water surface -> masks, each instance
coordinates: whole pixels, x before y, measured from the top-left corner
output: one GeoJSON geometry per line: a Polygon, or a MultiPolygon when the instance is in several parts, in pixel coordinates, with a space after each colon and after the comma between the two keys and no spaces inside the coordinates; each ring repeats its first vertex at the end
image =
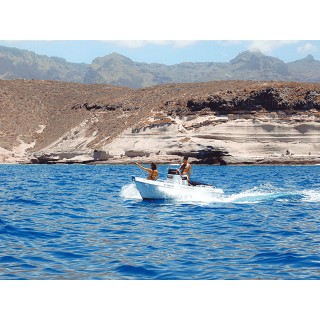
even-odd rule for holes
{"type": "MultiPolygon", "coordinates": [[[[320,279],[320,166],[193,166],[193,179],[214,184],[225,191],[224,195],[208,199],[199,193],[190,198],[181,197],[171,201],[143,201],[131,181],[131,175],[146,176],[134,165],[0,165],[1,180],[0,191],[0,279],[320,279]]],[[[160,176],[164,177],[168,166],[160,165],[160,176]]]]}

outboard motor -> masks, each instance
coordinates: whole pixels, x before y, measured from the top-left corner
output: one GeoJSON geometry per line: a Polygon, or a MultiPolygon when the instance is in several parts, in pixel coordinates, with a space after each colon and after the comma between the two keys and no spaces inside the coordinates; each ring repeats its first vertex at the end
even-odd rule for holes
{"type": "Polygon", "coordinates": [[[181,175],[177,169],[168,169],[167,180],[168,183],[183,185],[189,185],[186,175],[181,175]]]}

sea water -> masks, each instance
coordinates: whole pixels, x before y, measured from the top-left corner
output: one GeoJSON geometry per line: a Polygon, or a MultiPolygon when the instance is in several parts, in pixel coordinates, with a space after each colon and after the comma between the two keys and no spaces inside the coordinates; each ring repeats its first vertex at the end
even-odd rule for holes
{"type": "MultiPolygon", "coordinates": [[[[320,279],[320,166],[193,166],[193,180],[212,184],[224,190],[224,194],[208,197],[196,192],[191,196],[180,194],[170,201],[143,201],[131,179],[132,175],[145,177],[146,173],[131,165],[0,165],[0,279],[249,279],[320,279]]],[[[168,165],[159,165],[160,178],[165,178],[168,165]]]]}

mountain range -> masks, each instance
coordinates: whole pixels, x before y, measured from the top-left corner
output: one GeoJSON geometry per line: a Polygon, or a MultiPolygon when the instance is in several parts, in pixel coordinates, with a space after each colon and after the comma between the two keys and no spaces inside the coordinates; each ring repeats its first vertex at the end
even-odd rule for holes
{"type": "Polygon", "coordinates": [[[228,62],[185,62],[173,65],[169,65],[154,63],[145,63],[137,62],[117,53],[95,58],[91,64],[81,63],[71,63],[62,58],[35,54],[34,52],[10,47],[0,46],[0,80],[19,79],[52,80],[90,84],[106,84],[136,88],[142,88],[160,84],[173,83],[204,82],[218,80],[290,81],[303,82],[320,82],[320,61],[309,55],[303,59],[287,63],[275,57],[265,55],[260,52],[244,51],[228,62]]]}

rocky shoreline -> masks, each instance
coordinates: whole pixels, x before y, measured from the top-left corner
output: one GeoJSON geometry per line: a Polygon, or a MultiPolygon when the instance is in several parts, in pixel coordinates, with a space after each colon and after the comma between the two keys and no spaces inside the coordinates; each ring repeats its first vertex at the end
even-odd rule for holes
{"type": "Polygon", "coordinates": [[[133,89],[103,85],[89,85],[51,81],[0,80],[0,109],[2,116],[0,146],[0,163],[97,164],[111,163],[126,164],[136,162],[179,163],[182,155],[188,155],[193,164],[228,165],[311,165],[320,163],[320,84],[312,83],[233,81],[219,81],[200,83],[170,84],[141,89],[133,89]]]}

